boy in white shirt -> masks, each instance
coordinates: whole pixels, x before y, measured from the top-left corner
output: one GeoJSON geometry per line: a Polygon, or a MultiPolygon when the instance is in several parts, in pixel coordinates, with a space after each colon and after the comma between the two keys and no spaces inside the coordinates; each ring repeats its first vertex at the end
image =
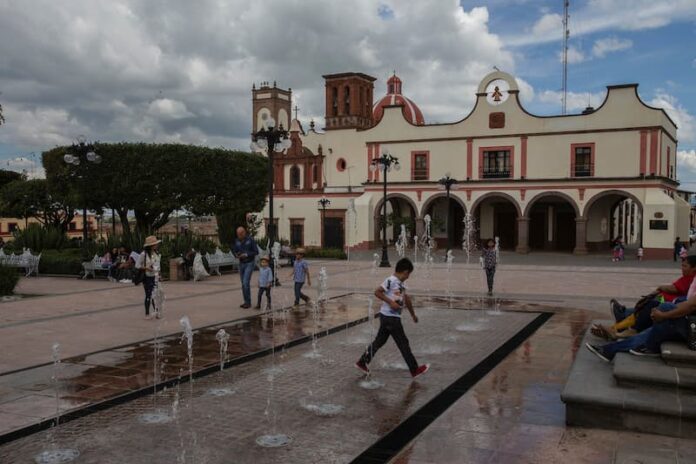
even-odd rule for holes
{"type": "Polygon", "coordinates": [[[406,293],[406,288],[404,284],[414,269],[413,265],[408,258],[403,258],[397,262],[394,274],[386,279],[375,291],[375,296],[383,302],[380,309],[380,327],[375,339],[355,365],[361,372],[370,373],[368,365],[377,351],[385,344],[390,336],[394,339],[413,377],[415,378],[425,373],[429,368],[429,364],[419,365],[411,351],[408,339],[405,334],[401,320],[401,313],[404,306],[408,309],[414,322],[418,324],[418,318],[414,311],[411,299],[406,293]]]}

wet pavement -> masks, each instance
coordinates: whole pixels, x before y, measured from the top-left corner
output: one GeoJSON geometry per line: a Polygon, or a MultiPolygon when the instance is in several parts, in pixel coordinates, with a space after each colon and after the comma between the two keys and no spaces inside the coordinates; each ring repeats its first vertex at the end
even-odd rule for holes
{"type": "MultiPolygon", "coordinates": [[[[433,308],[446,301],[430,302],[420,301],[420,324],[404,321],[413,350],[419,361],[432,363],[432,370],[421,379],[413,382],[395,346],[391,341],[378,353],[373,363],[372,385],[360,385],[365,379],[352,365],[377,330],[377,321],[361,324],[318,339],[316,355],[310,342],[276,351],[272,354],[184,383],[154,395],[150,394],[62,424],[57,428],[19,439],[0,447],[3,462],[28,462],[38,453],[52,446],[75,448],[81,452],[79,462],[92,463],[140,462],[157,463],[186,462],[224,463],[235,462],[349,462],[483,360],[537,317],[537,312],[511,312],[433,308]],[[294,439],[288,447],[275,449],[260,448],[255,441],[258,436],[271,432],[286,433],[294,439]],[[145,424],[138,418],[142,413],[160,412],[176,418],[165,424],[145,424]],[[234,392],[225,396],[213,395],[212,388],[234,392]],[[335,405],[333,413],[323,414],[328,405],[335,405]]],[[[276,318],[262,317],[231,328],[230,351],[238,354],[240,346],[260,347],[282,343],[313,331],[314,323],[311,312],[298,311],[297,316],[278,314],[276,318]]],[[[351,297],[330,302],[317,325],[322,330],[339,322],[359,318],[367,313],[366,297],[351,297]]],[[[139,362],[147,363],[153,349],[140,346],[97,355],[101,361],[114,363],[135,378],[139,362]]],[[[194,342],[194,365],[203,366],[217,362],[218,345],[214,338],[215,326],[205,335],[197,333],[194,342]]],[[[164,349],[170,356],[165,372],[186,374],[185,350],[176,341],[164,349]]],[[[69,364],[77,366],[90,361],[89,357],[69,364]]],[[[114,375],[113,370],[92,375],[114,375]]],[[[143,377],[151,369],[144,368],[140,372],[143,377]]],[[[85,374],[75,371],[75,379],[85,374]]]]}

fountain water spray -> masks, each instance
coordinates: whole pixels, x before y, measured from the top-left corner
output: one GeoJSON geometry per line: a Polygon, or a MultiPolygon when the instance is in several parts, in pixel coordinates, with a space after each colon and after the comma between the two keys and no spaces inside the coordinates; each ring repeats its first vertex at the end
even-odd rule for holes
{"type": "Polygon", "coordinates": [[[418,259],[419,239],[419,238],[415,233],[413,237],[414,247],[414,262],[413,260],[414,267],[417,266],[418,259]]]}
{"type": "Polygon", "coordinates": [[[324,302],[328,300],[328,275],[325,267],[323,265],[320,269],[319,276],[318,281],[319,279],[319,287],[318,302],[324,302]]]}
{"type": "Polygon", "coordinates": [[[494,239],[495,247],[496,264],[499,264],[500,262],[500,239],[497,235],[494,239]]]}
{"type": "Polygon", "coordinates": [[[450,308],[452,305],[452,301],[453,297],[451,287],[451,283],[452,267],[454,259],[453,250],[449,249],[451,250],[447,250],[446,256],[447,270],[447,286],[448,304],[450,308]]]}
{"type": "Polygon", "coordinates": [[[59,396],[61,359],[60,358],[60,344],[55,342],[52,346],[52,355],[53,365],[52,382],[54,386],[54,393],[56,405],[56,412],[53,426],[54,428],[50,436],[50,445],[51,449],[43,451],[34,457],[34,461],[38,464],[56,464],[72,462],[80,456],[79,450],[70,448],[62,449],[56,447],[55,438],[55,428],[57,428],[60,422],[60,403],[59,396]]]}
{"type": "Polygon", "coordinates": [[[181,343],[186,338],[187,346],[187,354],[189,374],[190,394],[192,397],[193,391],[193,333],[191,323],[188,316],[184,316],[179,320],[180,324],[183,329],[182,337],[181,338],[181,343]]]}
{"type": "Polygon", "coordinates": [[[434,245],[431,230],[432,219],[430,215],[426,214],[424,217],[425,228],[425,232],[421,239],[424,252],[424,277],[428,285],[428,293],[431,293],[432,278],[432,269],[434,261],[432,254],[433,247],[434,245]]]}
{"type": "MultiPolygon", "coordinates": [[[[375,337],[374,332],[374,321],[375,317],[374,306],[374,300],[372,296],[368,296],[368,322],[370,329],[370,343],[365,349],[370,349],[372,345],[371,344],[375,337]]],[[[359,383],[359,387],[370,390],[379,388],[385,385],[384,383],[370,377],[372,373],[368,372],[363,380],[359,383]]]]}
{"type": "Polygon", "coordinates": [[[380,255],[377,253],[373,253],[373,259],[371,272],[372,276],[375,276],[380,263],[381,259],[380,255]]]}
{"type": "Polygon", "coordinates": [[[405,224],[401,224],[401,230],[398,238],[395,244],[396,250],[399,257],[402,258],[405,256],[405,253],[408,246],[408,240],[406,228],[405,224]]]}
{"type": "Polygon", "coordinates": [[[230,336],[224,329],[220,329],[216,334],[216,338],[219,343],[220,347],[219,351],[220,355],[220,368],[221,372],[224,368],[224,366],[227,356],[228,344],[230,336]]]}

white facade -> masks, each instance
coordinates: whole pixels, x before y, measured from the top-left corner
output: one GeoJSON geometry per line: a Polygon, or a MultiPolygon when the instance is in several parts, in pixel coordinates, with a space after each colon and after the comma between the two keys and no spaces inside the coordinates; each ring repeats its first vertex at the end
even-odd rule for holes
{"type": "MultiPolygon", "coordinates": [[[[461,241],[463,215],[468,212],[476,217],[480,238],[500,236],[502,246],[525,253],[532,249],[565,250],[581,253],[606,248],[613,237],[623,232],[629,245],[644,246],[646,258],[669,258],[675,236],[688,237],[690,206],[676,192],[677,127],[663,110],[647,106],[638,96],[636,84],[609,87],[605,101],[595,110],[576,115],[541,117],[528,113],[520,104],[518,84],[511,75],[495,71],[481,80],[474,109],[460,121],[446,124],[414,125],[404,117],[403,106],[385,106],[380,122],[367,129],[339,128],[323,131],[295,129],[304,148],[322,160],[320,182],[293,189],[289,180],[292,161],[288,160],[283,185],[275,185],[275,214],[281,238],[291,239],[291,224],[295,224],[296,240],[302,223],[302,245],[318,247],[339,244],[362,249],[379,243],[379,222],[383,183],[382,173],[369,171],[371,161],[387,151],[399,159],[401,170],[388,172],[389,213],[408,226],[410,234],[422,235],[423,217],[428,213],[434,218],[436,238],[446,241],[447,206],[438,180],[447,174],[459,181],[451,191],[449,235],[453,245],[461,241]],[[316,204],[323,195],[332,201],[326,213],[334,224],[322,234],[322,215],[316,204]],[[357,215],[346,214],[352,199],[357,215]],[[336,227],[342,227],[343,237],[327,237],[336,233],[336,227]]],[[[399,231],[389,230],[389,240],[399,231]]]]}

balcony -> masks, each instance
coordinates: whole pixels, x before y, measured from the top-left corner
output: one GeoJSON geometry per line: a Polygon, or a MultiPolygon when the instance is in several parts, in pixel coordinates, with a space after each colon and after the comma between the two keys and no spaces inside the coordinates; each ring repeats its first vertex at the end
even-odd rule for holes
{"type": "Polygon", "coordinates": [[[592,177],[594,173],[594,166],[591,164],[584,164],[580,165],[575,165],[572,172],[573,177],[592,177]]]}
{"type": "Polygon", "coordinates": [[[508,168],[507,170],[503,169],[482,169],[480,173],[480,178],[485,179],[492,179],[511,178],[511,172],[508,168]]]}
{"type": "Polygon", "coordinates": [[[414,168],[413,171],[412,176],[412,180],[415,181],[424,181],[428,180],[428,169],[426,168],[414,168]]]}

